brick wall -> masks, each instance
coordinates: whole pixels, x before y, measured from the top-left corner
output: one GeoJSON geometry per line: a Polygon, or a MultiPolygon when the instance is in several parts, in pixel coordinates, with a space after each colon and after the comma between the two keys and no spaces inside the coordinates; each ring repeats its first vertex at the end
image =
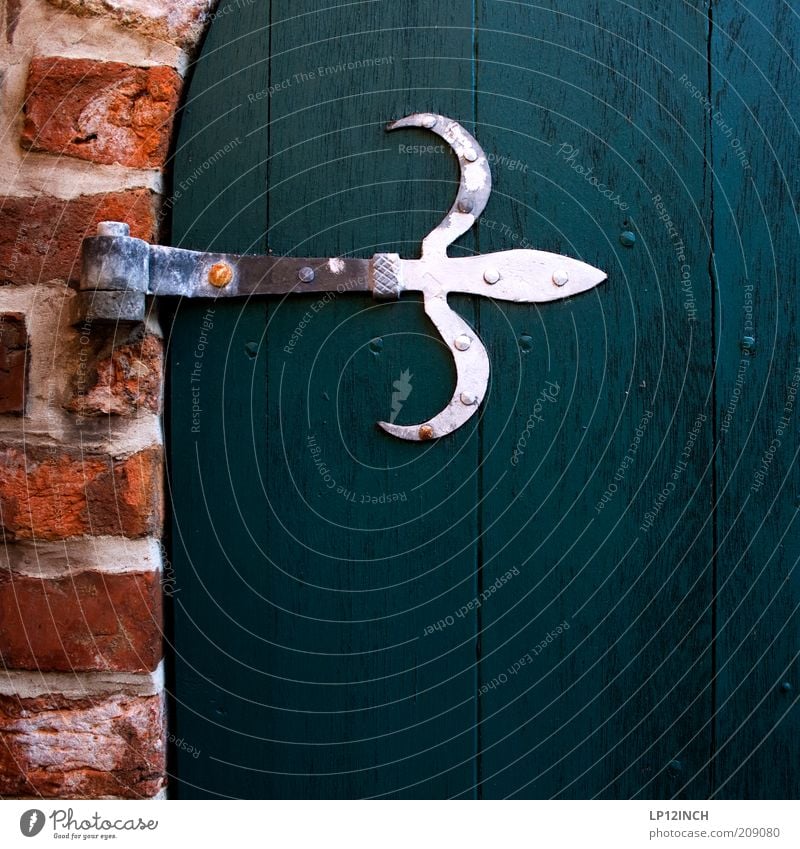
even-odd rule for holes
{"type": "Polygon", "coordinates": [[[0,619],[0,796],[148,798],[162,794],[166,778],[161,612],[162,598],[160,538],[163,523],[162,346],[158,324],[152,316],[143,328],[107,328],[79,322],[74,303],[81,240],[103,219],[127,221],[133,235],[155,241],[173,123],[188,61],[210,19],[213,0],[6,0],[0,42],[4,71],[0,84],[0,359],[0,619]]]}

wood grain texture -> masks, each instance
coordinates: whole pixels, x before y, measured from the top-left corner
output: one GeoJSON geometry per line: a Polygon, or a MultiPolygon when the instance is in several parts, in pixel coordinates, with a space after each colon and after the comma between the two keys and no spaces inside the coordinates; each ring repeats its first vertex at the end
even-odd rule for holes
{"type": "Polygon", "coordinates": [[[491,157],[495,190],[480,223],[450,251],[453,256],[529,247],[569,254],[608,271],[608,283],[582,297],[538,306],[455,297],[450,303],[477,327],[492,359],[491,388],[478,418],[450,437],[426,446],[393,440],[373,425],[390,415],[394,388],[398,423],[419,422],[445,405],[455,378],[449,356],[414,296],[386,305],[355,294],[179,306],[170,339],[175,643],[175,750],[180,797],[675,798],[797,797],[797,722],[797,424],[793,409],[762,480],[755,476],[777,433],[797,366],[796,217],[797,16],[768,3],[544,0],[323,3],[261,0],[215,21],[194,73],[176,149],[173,245],[303,256],[369,256],[380,250],[411,257],[453,199],[458,169],[435,137],[418,130],[386,135],[383,124],[412,111],[437,110],[465,123],[491,157]],[[754,337],[755,355],[742,355],[744,336],[754,337]]]}
{"type": "Polygon", "coordinates": [[[798,233],[797,218],[800,93],[797,63],[800,47],[797,13],[786,4],[755,2],[746,4],[714,3],[712,48],[715,274],[718,291],[718,406],[717,529],[718,543],[716,668],[717,672],[715,796],[722,798],[798,798],[800,791],[798,744],[800,714],[798,707],[800,628],[800,602],[798,513],[800,484],[797,390],[800,379],[798,352],[798,233]],[[754,339],[754,352],[742,350],[744,336],[754,339]]]}
{"type": "MultiPolygon", "coordinates": [[[[209,303],[183,300],[177,307],[169,338],[170,388],[170,487],[173,505],[171,598],[174,615],[174,719],[171,737],[172,795],[181,798],[246,796],[247,776],[232,781],[220,759],[235,761],[238,751],[251,743],[234,725],[239,705],[236,694],[220,676],[228,671],[243,678],[254,674],[239,663],[239,651],[227,644],[227,636],[243,634],[239,623],[255,602],[240,573],[246,563],[262,563],[259,546],[264,544],[262,513],[251,497],[260,490],[258,473],[265,466],[265,360],[252,355],[252,346],[263,338],[267,304],[209,303]]],[[[262,2],[243,6],[240,14],[216,18],[195,66],[177,140],[173,194],[173,244],[194,249],[264,253],[266,249],[266,156],[268,133],[262,103],[248,96],[268,87],[269,5],[262,2]]]]}
{"type": "Polygon", "coordinates": [[[703,80],[708,25],[703,4],[554,3],[482,3],[479,23],[478,134],[498,162],[519,160],[525,168],[496,168],[495,189],[480,235],[480,252],[503,249],[516,241],[576,257],[608,271],[608,282],[585,296],[543,307],[481,303],[481,334],[493,354],[495,375],[483,418],[483,583],[488,586],[513,563],[523,574],[483,608],[481,686],[505,674],[509,682],[482,695],[482,786],[485,797],[659,798],[707,796],[711,701],[712,453],[712,382],[711,301],[707,279],[708,257],[705,114],[691,108],[691,98],[677,78],[684,73],[703,80]],[[685,468],[674,474],[697,417],[705,415],[685,468]],[[695,308],[690,316],[680,282],[682,264],[689,266],[695,308]],[[644,518],[667,487],[666,498],[650,528],[644,518]],[[624,231],[636,233],[632,248],[619,242],[624,231]],[[667,210],[676,235],[659,218],[667,210]],[[549,638],[562,622],[569,629],[549,638]],[[532,660],[510,673],[527,654],[532,660]],[[675,253],[681,240],[685,261],[675,253]]]}
{"type": "MultiPolygon", "coordinates": [[[[442,407],[452,392],[453,368],[415,298],[390,307],[355,294],[329,298],[297,296],[242,308],[218,308],[213,334],[215,348],[203,365],[203,382],[216,406],[200,434],[185,437],[188,397],[176,396],[175,429],[176,475],[186,550],[178,556],[193,586],[178,598],[178,736],[206,741],[201,758],[180,761],[181,795],[221,794],[260,797],[450,796],[474,791],[476,747],[474,613],[443,634],[425,635],[427,626],[452,615],[476,593],[477,428],[473,427],[424,451],[379,433],[374,422],[390,416],[393,384],[407,370],[412,386],[396,421],[412,423],[442,407]],[[182,493],[201,488],[214,507],[182,493]],[[244,359],[248,340],[255,357],[244,359]]],[[[256,245],[263,232],[250,224],[250,241],[232,246],[228,237],[245,217],[264,215],[269,248],[279,255],[370,256],[378,250],[417,255],[420,241],[448,208],[455,190],[455,165],[443,151],[406,150],[432,140],[420,131],[386,136],[383,124],[416,108],[437,108],[470,124],[473,117],[473,19],[471,9],[453,1],[427,4],[413,12],[380,2],[322,8],[319,3],[272,2],[268,44],[254,44],[248,57],[221,49],[191,86],[202,98],[181,129],[194,161],[202,160],[216,144],[203,103],[223,68],[257,67],[269,55],[268,75],[234,77],[225,87],[228,102],[256,101],[260,115],[242,108],[230,114],[231,129],[243,139],[255,130],[260,149],[235,160],[191,198],[180,200],[182,221],[196,214],[191,237],[208,233],[232,249],[256,245]],[[249,166],[260,178],[243,188],[231,184],[249,166]]],[[[186,379],[179,364],[172,376],[178,394],[186,379]]],[[[181,334],[190,335],[191,324],[181,316],[181,334]]]]}

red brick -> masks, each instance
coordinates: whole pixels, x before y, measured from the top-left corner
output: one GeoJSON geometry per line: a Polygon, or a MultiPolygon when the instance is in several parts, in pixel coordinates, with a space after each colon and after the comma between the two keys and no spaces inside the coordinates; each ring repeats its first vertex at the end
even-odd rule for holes
{"type": "Polygon", "coordinates": [[[156,238],[156,195],[148,189],[136,189],[113,193],[81,196],[68,201],[45,195],[24,198],[6,197],[0,199],[0,281],[31,284],[55,278],[77,281],[80,275],[80,249],[83,238],[95,235],[97,222],[108,220],[128,222],[133,236],[151,241],[156,238]]]}
{"type": "Polygon", "coordinates": [[[142,68],[116,62],[56,57],[37,57],[30,62],[24,107],[25,119],[20,142],[27,149],[74,157],[102,164],[117,164],[140,168],[161,168],[167,156],[173,120],[178,104],[182,81],[180,75],[172,68],[164,66],[142,68]]]}
{"type": "Polygon", "coordinates": [[[56,578],[21,575],[8,570],[0,574],[0,656],[5,668],[50,671],[153,671],[162,657],[162,597],[159,573],[153,572],[123,573],[84,572],[56,578]]]}
{"type": "Polygon", "coordinates": [[[134,798],[152,798],[164,785],[165,761],[163,700],[161,696],[112,695],[77,699],[54,694],[31,698],[0,695],[0,797],[90,798],[111,797],[134,798]]]}
{"type": "Polygon", "coordinates": [[[162,454],[160,449],[147,449],[121,459],[115,459],[108,456],[56,449],[8,447],[0,450],[0,528],[6,541],[18,539],[50,540],[82,535],[120,535],[138,537],[150,534],[160,535],[163,515],[162,454]]]}
{"type": "Polygon", "coordinates": [[[0,413],[9,413],[20,414],[24,412],[28,356],[28,338],[24,315],[19,313],[0,313],[0,413]]]}
{"type": "Polygon", "coordinates": [[[141,410],[158,412],[160,408],[162,377],[162,341],[149,333],[142,338],[116,347],[106,356],[100,354],[87,367],[87,374],[77,381],[74,395],[65,406],[70,411],[88,417],[106,415],[130,416],[141,410]]]}

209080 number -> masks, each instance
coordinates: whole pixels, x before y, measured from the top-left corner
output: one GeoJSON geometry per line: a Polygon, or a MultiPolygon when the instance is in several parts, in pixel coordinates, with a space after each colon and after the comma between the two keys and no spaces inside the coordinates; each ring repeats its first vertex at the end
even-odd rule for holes
{"type": "Polygon", "coordinates": [[[780,828],[766,828],[760,827],[750,828],[740,828],[736,831],[736,838],[744,837],[745,838],[751,837],[755,838],[772,837],[780,837],[780,828]]]}

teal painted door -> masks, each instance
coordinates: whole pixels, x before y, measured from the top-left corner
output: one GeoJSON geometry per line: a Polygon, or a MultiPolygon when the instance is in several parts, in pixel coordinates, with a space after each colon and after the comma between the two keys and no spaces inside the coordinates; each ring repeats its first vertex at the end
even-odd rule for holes
{"type": "Polygon", "coordinates": [[[459,297],[450,302],[478,330],[491,355],[491,387],[479,416],[447,438],[428,444],[404,443],[376,430],[379,418],[414,424],[439,410],[450,397],[454,378],[449,356],[413,295],[389,305],[356,295],[177,304],[169,330],[170,426],[173,792],[180,797],[671,798],[788,797],[798,794],[798,606],[797,336],[797,67],[798,24],[785,4],[728,2],[432,0],[411,2],[222,2],[194,70],[175,150],[172,244],[190,248],[303,256],[369,256],[381,250],[412,257],[455,196],[456,162],[424,130],[384,134],[385,122],[415,111],[443,112],[473,131],[493,163],[494,193],[478,225],[450,250],[453,257],[528,246],[568,254],[608,271],[608,283],[578,298],[538,306],[459,297]]]}

